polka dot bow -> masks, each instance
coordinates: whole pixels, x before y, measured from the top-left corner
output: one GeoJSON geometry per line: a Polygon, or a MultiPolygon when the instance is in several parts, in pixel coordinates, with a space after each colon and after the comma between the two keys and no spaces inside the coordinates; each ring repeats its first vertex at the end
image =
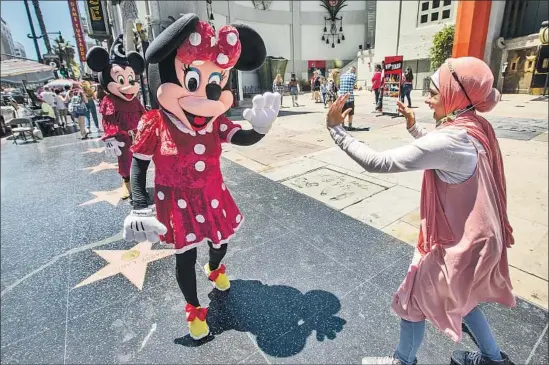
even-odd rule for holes
{"type": "Polygon", "coordinates": [[[196,28],[177,50],[177,56],[180,61],[185,64],[190,64],[199,65],[206,61],[210,61],[216,63],[220,68],[225,69],[233,67],[238,61],[241,51],[241,45],[237,29],[229,25],[225,25],[219,30],[217,39],[214,30],[207,22],[200,21],[196,28]]]}

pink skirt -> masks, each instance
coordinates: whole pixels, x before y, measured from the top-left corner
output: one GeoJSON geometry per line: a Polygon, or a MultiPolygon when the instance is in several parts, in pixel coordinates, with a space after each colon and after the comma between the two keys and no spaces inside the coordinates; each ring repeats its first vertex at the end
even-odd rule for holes
{"type": "Polygon", "coordinates": [[[211,241],[214,247],[218,248],[229,241],[244,221],[243,217],[230,193],[223,182],[215,181],[200,189],[180,188],[168,187],[159,185],[155,185],[155,198],[157,217],[167,228],[167,233],[160,236],[161,242],[174,245],[176,253],[181,253],[205,243],[211,241]]]}

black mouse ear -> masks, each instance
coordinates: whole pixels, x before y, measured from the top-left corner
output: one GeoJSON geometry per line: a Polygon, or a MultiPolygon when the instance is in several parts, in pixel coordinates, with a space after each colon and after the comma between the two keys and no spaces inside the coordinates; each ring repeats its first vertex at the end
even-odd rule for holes
{"type": "Polygon", "coordinates": [[[130,66],[135,71],[133,72],[137,75],[141,75],[143,72],[145,68],[145,62],[143,58],[138,52],[132,51],[126,55],[126,57],[130,66]]]}
{"type": "Polygon", "coordinates": [[[260,67],[265,62],[267,51],[263,39],[255,30],[246,25],[240,24],[230,24],[238,30],[239,34],[239,38],[241,45],[241,53],[239,59],[234,68],[241,71],[253,71],[260,67]]]}
{"type": "Polygon", "coordinates": [[[145,58],[148,63],[159,63],[180,46],[196,28],[199,21],[198,15],[190,13],[183,16],[177,20],[167,28],[157,37],[154,40],[149,46],[146,52],[145,58]]]}
{"type": "Polygon", "coordinates": [[[95,46],[89,50],[86,57],[86,61],[88,66],[91,70],[95,72],[99,72],[106,68],[109,64],[109,53],[103,47],[95,46]]]}

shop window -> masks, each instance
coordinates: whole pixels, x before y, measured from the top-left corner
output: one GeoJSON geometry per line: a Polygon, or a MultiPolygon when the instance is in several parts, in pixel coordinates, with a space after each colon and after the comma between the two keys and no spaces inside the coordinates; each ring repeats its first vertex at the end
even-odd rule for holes
{"type": "Polygon", "coordinates": [[[528,56],[526,57],[525,68],[525,72],[533,72],[534,69],[535,61],[536,56],[534,55],[530,56],[528,56]]]}
{"type": "Polygon", "coordinates": [[[443,6],[447,7],[445,6],[450,6],[451,4],[451,0],[444,0],[443,5],[443,6]]]}
{"type": "Polygon", "coordinates": [[[450,10],[448,9],[449,10],[444,10],[442,13],[442,19],[449,19],[450,17],[450,10]]]}
{"type": "Polygon", "coordinates": [[[432,9],[435,9],[439,8],[440,4],[440,0],[433,0],[432,3],[432,9]]]}
{"type": "Polygon", "coordinates": [[[511,64],[511,71],[516,71],[517,69],[518,63],[518,59],[516,59],[512,61],[511,64]]]}
{"type": "Polygon", "coordinates": [[[426,14],[421,16],[421,21],[420,21],[422,24],[427,23],[428,19],[428,15],[426,14]]]}
{"type": "Polygon", "coordinates": [[[423,2],[422,5],[421,11],[425,11],[429,10],[429,2],[423,2]]]}
{"type": "Polygon", "coordinates": [[[431,21],[437,21],[438,19],[439,13],[437,12],[433,12],[435,13],[431,13],[431,21]]]}

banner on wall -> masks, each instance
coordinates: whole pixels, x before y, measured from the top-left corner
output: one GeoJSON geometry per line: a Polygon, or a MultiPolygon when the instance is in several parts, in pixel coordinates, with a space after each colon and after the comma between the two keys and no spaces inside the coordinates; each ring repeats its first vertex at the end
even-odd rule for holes
{"type": "Polygon", "coordinates": [[[81,62],[84,63],[86,62],[86,55],[87,51],[85,39],[80,20],[80,17],[78,9],[78,5],[77,0],[68,0],[70,12],[76,43],[77,50],[81,62]]]}
{"type": "Polygon", "coordinates": [[[382,113],[390,115],[399,116],[397,103],[400,99],[401,83],[403,64],[403,56],[389,56],[384,59],[385,66],[384,71],[383,99],[382,101],[382,113]]]}

